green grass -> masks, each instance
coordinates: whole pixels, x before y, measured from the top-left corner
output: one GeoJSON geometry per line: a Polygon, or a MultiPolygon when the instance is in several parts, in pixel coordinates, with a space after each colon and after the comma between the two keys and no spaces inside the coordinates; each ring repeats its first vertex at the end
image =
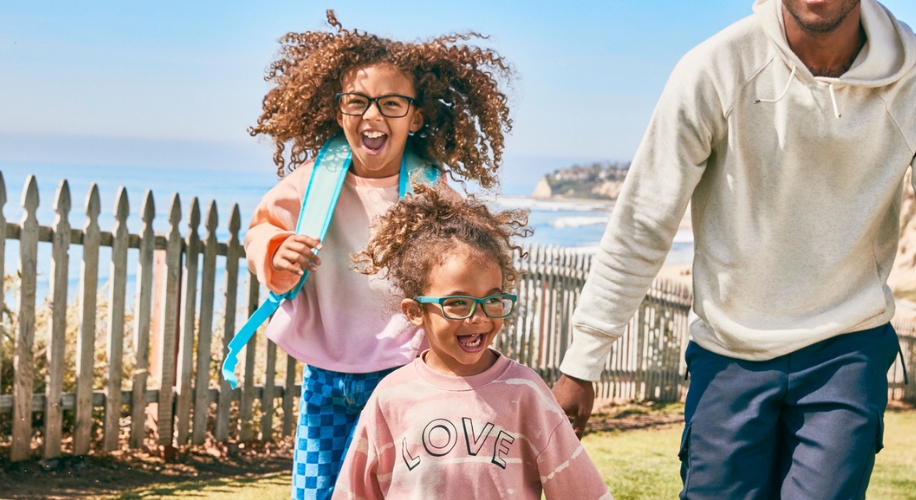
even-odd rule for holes
{"type": "MultiPolygon", "coordinates": [[[[680,463],[676,456],[682,430],[681,426],[675,425],[659,429],[648,429],[623,432],[614,431],[588,434],[583,441],[584,446],[608,484],[616,500],[624,500],[676,498],[681,488],[679,473],[680,463]]],[[[868,493],[869,500],[916,499],[916,412],[888,412],[885,419],[885,448],[878,454],[868,493]]],[[[195,483],[191,482],[145,488],[128,492],[114,498],[139,499],[174,497],[227,500],[288,498],[291,478],[289,473],[275,473],[258,477],[232,478],[195,483]]]]}
{"type": "Polygon", "coordinates": [[[143,488],[126,492],[114,497],[108,496],[100,498],[137,499],[153,499],[170,497],[204,499],[235,500],[271,500],[279,498],[289,498],[290,493],[291,473],[273,473],[268,475],[236,478],[232,478],[195,482],[183,482],[143,488]]]}

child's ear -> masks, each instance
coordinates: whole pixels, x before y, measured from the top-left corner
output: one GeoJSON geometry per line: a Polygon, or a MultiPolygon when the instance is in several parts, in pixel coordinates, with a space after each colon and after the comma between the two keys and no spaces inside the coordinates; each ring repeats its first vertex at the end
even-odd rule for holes
{"type": "Polygon", "coordinates": [[[422,127],[424,122],[423,114],[421,109],[416,109],[412,116],[409,130],[412,133],[419,131],[422,127]]]}
{"type": "Polygon", "coordinates": [[[422,310],[419,303],[411,299],[404,298],[401,303],[401,310],[408,320],[410,322],[416,326],[421,327],[423,326],[423,317],[422,310]]]}

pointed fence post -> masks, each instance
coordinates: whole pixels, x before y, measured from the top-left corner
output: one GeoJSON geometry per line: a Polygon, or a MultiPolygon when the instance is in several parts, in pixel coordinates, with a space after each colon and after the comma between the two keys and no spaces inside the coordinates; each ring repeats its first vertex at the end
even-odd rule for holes
{"type": "MultiPolygon", "coordinates": [[[[245,348],[244,380],[242,386],[242,393],[240,398],[239,421],[240,426],[239,433],[239,440],[243,442],[251,442],[253,431],[253,406],[255,398],[254,373],[256,354],[256,349],[258,337],[254,335],[248,342],[245,348]]],[[[254,274],[249,273],[248,277],[247,314],[249,318],[259,306],[259,282],[254,274]]]]}
{"type": "Polygon", "coordinates": [[[153,222],[155,215],[153,193],[147,189],[142,202],[141,216],[143,223],[139,235],[140,239],[136,286],[136,294],[134,326],[136,357],[135,369],[132,375],[131,418],[131,430],[129,446],[136,449],[142,446],[145,435],[146,412],[147,406],[146,392],[148,379],[152,289],[153,291],[153,259],[155,244],[155,235],[153,231],[153,222]]]}
{"type": "Polygon", "coordinates": [[[21,221],[19,270],[21,281],[19,297],[17,327],[14,351],[13,414],[10,460],[14,462],[28,459],[31,452],[32,408],[33,376],[34,371],[32,350],[34,342],[36,295],[37,248],[39,229],[36,213],[39,201],[37,182],[34,176],[30,175],[26,181],[21,201],[23,216],[21,221]]]}
{"type": "MultiPolygon", "coordinates": [[[[220,360],[220,367],[227,356],[229,343],[235,333],[236,313],[239,276],[239,260],[245,255],[239,240],[240,220],[239,205],[234,203],[229,220],[229,238],[226,251],[224,313],[224,319],[222,345],[222,354],[220,360]]],[[[218,369],[219,391],[215,429],[215,439],[220,442],[226,442],[229,434],[230,412],[233,391],[230,385],[222,376],[222,371],[218,369]]]]}
{"type": "Polygon", "coordinates": [[[189,233],[186,239],[186,246],[184,262],[184,268],[182,272],[182,296],[183,302],[180,312],[179,350],[177,372],[177,395],[176,410],[177,442],[178,446],[186,444],[188,440],[191,417],[193,353],[196,312],[198,260],[200,249],[200,239],[198,233],[198,227],[200,223],[200,211],[198,199],[194,197],[191,202],[188,220],[189,233]]]}
{"type": "MultiPolygon", "coordinates": [[[[7,225],[6,218],[3,212],[7,199],[4,179],[0,171],[0,278],[5,277],[5,246],[7,234],[7,225]]],[[[0,321],[0,374],[3,374],[3,344],[2,340],[7,335],[2,321],[0,321]]],[[[0,293],[0,311],[6,310],[5,298],[5,294],[0,293]]],[[[0,395],[3,395],[2,375],[0,375],[0,395]]]]}
{"type": "Polygon", "coordinates": [[[178,308],[180,285],[182,239],[178,227],[181,216],[180,198],[177,193],[172,196],[169,212],[169,221],[170,229],[167,237],[165,262],[166,268],[166,282],[160,298],[162,305],[161,331],[159,335],[160,346],[158,350],[160,385],[158,397],[158,415],[157,422],[158,443],[163,446],[171,446],[173,439],[173,387],[175,383],[175,342],[177,323],[176,315],[178,308]]]}
{"type": "Polygon", "coordinates": [[[61,396],[65,364],[67,300],[69,265],[69,249],[72,235],[68,217],[71,207],[70,189],[66,180],[62,180],[58,188],[54,206],[56,217],[52,231],[52,256],[49,288],[51,295],[51,318],[47,358],[48,366],[46,378],[46,389],[44,458],[54,458],[61,455],[62,420],[61,396]]]}
{"type": "Polygon", "coordinates": [[[83,252],[79,290],[80,305],[79,314],[80,325],[77,342],[76,383],[76,409],[74,435],[74,455],[84,455],[89,452],[93,422],[92,411],[94,351],[96,324],[98,280],[98,266],[100,239],[100,231],[98,223],[98,216],[100,212],[100,199],[97,184],[92,184],[86,199],[85,208],[86,220],[83,231],[83,252]]]}
{"type": "Polygon", "coordinates": [[[123,353],[127,259],[129,244],[127,222],[129,211],[129,204],[126,190],[122,187],[118,190],[114,210],[115,222],[112,231],[112,245],[109,284],[109,298],[107,357],[107,385],[104,424],[104,434],[102,446],[105,451],[115,451],[118,447],[120,430],[123,353]]]}
{"type": "Polygon", "coordinates": [[[196,374],[194,396],[192,443],[196,445],[203,444],[206,436],[209,413],[209,392],[212,328],[215,286],[216,261],[218,246],[216,234],[218,223],[218,215],[216,202],[211,200],[207,213],[205,225],[206,231],[204,242],[200,308],[198,333],[196,374]]]}

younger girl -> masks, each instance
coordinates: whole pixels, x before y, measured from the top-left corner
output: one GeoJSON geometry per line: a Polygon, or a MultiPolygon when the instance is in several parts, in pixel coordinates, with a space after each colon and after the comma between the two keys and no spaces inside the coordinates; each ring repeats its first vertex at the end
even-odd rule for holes
{"type": "Polygon", "coordinates": [[[400,201],[381,219],[381,226],[367,248],[353,259],[364,264],[362,273],[387,275],[403,297],[400,307],[409,322],[424,329],[431,347],[421,357],[382,380],[361,415],[333,499],[541,499],[542,488],[548,499],[611,499],[610,493],[577,438],[567,418],[545,384],[535,372],[488,348],[515,304],[516,296],[507,293],[518,278],[512,263],[512,237],[525,234],[523,218],[516,212],[493,213],[474,199],[462,200],[434,187],[416,187],[417,194],[400,201]]]}
{"type": "Polygon", "coordinates": [[[497,53],[459,44],[478,35],[452,35],[421,43],[403,43],[343,29],[329,10],[327,19],[337,32],[290,33],[283,38],[280,58],[271,65],[266,78],[276,84],[263,100],[263,113],[250,133],[270,135],[275,145],[274,161],[282,178],[287,168],[291,173],[267,193],[255,211],[244,241],[250,268],[273,293],[284,293],[297,285],[304,270],[311,272],[301,292],[277,311],[267,329],[267,335],[292,356],[305,363],[293,468],[293,498],[329,498],[357,416],[378,380],[393,369],[414,360],[423,339],[422,330],[384,307],[390,285],[378,278],[353,272],[348,256],[364,248],[370,236],[370,223],[394,204],[409,184],[401,169],[409,155],[434,165],[439,178],[446,172],[456,179],[472,179],[487,189],[494,185],[503,147],[503,134],[511,125],[499,81],[509,78],[509,69],[497,53]],[[317,157],[325,142],[345,148],[344,153],[323,155],[321,160],[349,155],[349,165],[323,241],[318,234],[295,235],[294,230],[317,157]]]}

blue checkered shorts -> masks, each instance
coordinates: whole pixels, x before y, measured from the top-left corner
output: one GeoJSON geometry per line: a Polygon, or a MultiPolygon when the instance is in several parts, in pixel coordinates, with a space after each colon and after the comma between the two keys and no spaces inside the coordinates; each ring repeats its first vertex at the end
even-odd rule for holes
{"type": "Polygon", "coordinates": [[[292,500],[322,500],[330,498],[360,412],[380,380],[396,368],[375,372],[359,374],[340,373],[307,366],[303,370],[302,396],[300,402],[293,466],[292,500]]]}

